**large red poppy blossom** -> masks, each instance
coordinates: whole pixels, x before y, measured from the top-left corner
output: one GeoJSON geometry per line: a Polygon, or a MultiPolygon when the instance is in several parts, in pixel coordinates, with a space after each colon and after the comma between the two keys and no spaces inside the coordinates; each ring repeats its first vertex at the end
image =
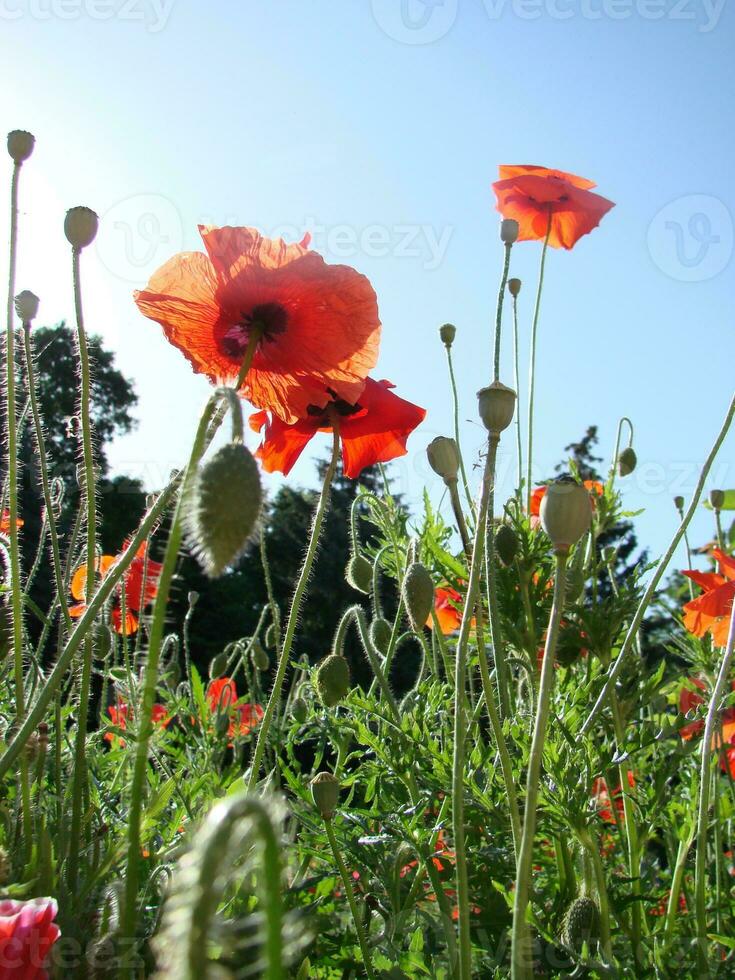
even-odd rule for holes
{"type": "MultiPolygon", "coordinates": [[[[158,590],[158,583],[162,569],[162,564],[154,561],[147,555],[147,544],[143,542],[122,577],[122,586],[117,586],[111,614],[112,622],[116,633],[130,635],[138,629],[138,616],[143,609],[155,600],[158,590]],[[122,620],[123,589],[125,600],[125,624],[122,620]]],[[[78,567],[71,581],[70,589],[72,596],[77,602],[68,609],[73,619],[82,616],[86,610],[87,565],[83,564],[78,567]]],[[[95,563],[97,573],[101,581],[107,576],[122,556],[102,555],[95,563]]]]}
{"type": "Polygon", "coordinates": [[[532,165],[504,165],[499,167],[499,180],[492,185],[497,199],[497,209],[504,218],[515,219],[519,225],[518,240],[544,240],[549,229],[549,244],[553,247],[571,249],[581,237],[596,228],[604,215],[614,206],[612,202],[590,190],[595,183],[579,176],[561,171],[532,165]]]}
{"type": "Polygon", "coordinates": [[[0,900],[0,980],[47,980],[48,973],[45,967],[49,952],[60,935],[60,930],[54,921],[58,911],[57,902],[50,898],[39,898],[27,901],[0,900]]]}
{"type": "Polygon", "coordinates": [[[366,376],[377,361],[380,327],[376,295],[367,278],[348,266],[327,264],[321,256],[307,248],[308,238],[298,245],[261,236],[255,229],[244,227],[199,227],[207,254],[195,252],[177,254],[154,274],[145,289],[134,294],[139,309],[148,317],[160,323],[168,340],[182,351],[194,369],[216,383],[230,383],[237,379],[252,332],[258,335],[256,351],[241,392],[258,407],[270,410],[290,424],[306,414],[309,405],[325,406],[330,388],[340,397],[353,404],[361,394],[366,376]]]}
{"type": "Polygon", "coordinates": [[[324,409],[315,404],[308,407],[306,416],[290,426],[275,415],[262,411],[250,416],[250,426],[255,431],[263,431],[263,440],[256,453],[266,471],[288,474],[307,444],[318,431],[332,431],[334,420],[338,419],[344,473],[349,478],[357,478],[364,468],[405,455],[407,438],[425,417],[425,410],[397,396],[390,390],[393,386],[390,382],[367,379],[362,394],[356,404],[334,398],[324,409]]]}
{"type": "Polygon", "coordinates": [[[694,570],[686,570],[682,573],[691,579],[704,590],[702,594],[684,605],[683,610],[684,615],[683,619],[686,629],[696,636],[702,637],[709,632],[715,644],[721,646],[726,645],[733,600],[735,593],[735,560],[716,548],[711,551],[719,566],[719,574],[714,572],[701,572],[694,570]]]}

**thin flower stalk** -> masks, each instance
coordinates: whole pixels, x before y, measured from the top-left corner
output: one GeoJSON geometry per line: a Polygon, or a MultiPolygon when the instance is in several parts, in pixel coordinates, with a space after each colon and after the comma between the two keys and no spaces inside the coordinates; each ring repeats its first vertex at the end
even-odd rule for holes
{"type": "MultiPolygon", "coordinates": [[[[518,314],[518,303],[517,294],[512,295],[513,331],[514,388],[520,397],[520,360],[518,314]]],[[[523,461],[522,438],[520,411],[520,406],[516,413],[515,422],[517,453],[517,478],[518,500],[522,501],[523,473],[523,461]]]]}
{"type": "Polygon", "coordinates": [[[528,443],[526,481],[526,489],[527,505],[530,511],[530,502],[533,485],[533,433],[535,386],[535,374],[537,343],[537,334],[541,300],[544,280],[545,265],[552,225],[552,214],[550,210],[548,217],[547,231],[543,244],[540,263],[538,284],[531,330],[529,373],[528,416],[527,422],[528,428],[528,443]]]}
{"type": "Polygon", "coordinates": [[[501,341],[502,329],[502,317],[505,293],[509,273],[512,243],[506,243],[505,248],[504,261],[497,301],[494,349],[494,381],[499,381],[500,369],[501,341]]]}
{"type": "Polygon", "coordinates": [[[324,822],[327,835],[334,858],[337,864],[351,911],[366,974],[369,980],[377,980],[377,975],[373,967],[371,954],[361,917],[357,904],[349,871],[346,866],[337,841],[331,819],[325,817],[324,822]]]}
{"type": "Polygon", "coordinates": [[[445,345],[447,360],[453,403],[453,415],[454,435],[457,447],[463,488],[470,512],[475,518],[475,506],[470,489],[464,462],[461,445],[459,431],[459,403],[458,392],[454,370],[452,354],[450,345],[445,345]]]}

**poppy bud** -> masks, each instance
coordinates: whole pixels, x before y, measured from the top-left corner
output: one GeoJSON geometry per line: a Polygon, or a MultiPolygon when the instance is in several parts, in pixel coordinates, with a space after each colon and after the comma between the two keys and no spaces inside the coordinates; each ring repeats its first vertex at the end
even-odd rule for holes
{"type": "Polygon", "coordinates": [[[591,501],[587,489],[568,478],[561,478],[548,485],[547,490],[541,502],[540,513],[541,524],[557,551],[565,552],[580,539],[590,526],[592,511],[591,501]]]}
{"type": "Polygon", "coordinates": [[[227,669],[228,657],[226,653],[222,652],[214,657],[210,665],[210,669],[209,673],[212,680],[222,677],[225,673],[227,669]]]}
{"type": "Polygon", "coordinates": [[[348,583],[351,587],[365,594],[369,594],[372,589],[372,577],[373,567],[371,562],[360,554],[354,554],[350,559],[346,569],[345,576],[348,583]]]}
{"type": "Polygon", "coordinates": [[[221,737],[229,733],[231,723],[229,713],[224,704],[218,705],[214,727],[216,735],[221,737]]]}
{"type": "Polygon", "coordinates": [[[685,501],[683,496],[678,495],[673,498],[674,505],[677,511],[682,511],[684,506],[685,501]]]}
{"type": "Polygon", "coordinates": [[[16,312],[23,324],[30,323],[34,320],[38,312],[39,304],[39,298],[29,290],[24,290],[16,295],[14,300],[16,312]]]}
{"type": "Polygon", "coordinates": [[[447,348],[451,348],[456,335],[456,327],[450,323],[446,323],[441,326],[439,331],[441,340],[447,348]]]}
{"type": "Polygon", "coordinates": [[[495,548],[498,555],[503,564],[507,567],[511,565],[518,551],[518,540],[516,534],[508,524],[502,523],[495,535],[495,548]]]}
{"type": "Polygon", "coordinates": [[[308,716],[308,707],[306,701],[300,697],[296,697],[293,702],[291,709],[293,718],[297,723],[302,724],[305,722],[308,716]]]}
{"type": "Polygon", "coordinates": [[[264,636],[266,647],[270,649],[274,649],[276,645],[276,633],[275,626],[272,622],[267,628],[264,636]]]}
{"type": "Polygon", "coordinates": [[[451,437],[437,436],[427,447],[427,456],[429,464],[433,471],[443,478],[446,483],[456,481],[459,468],[459,453],[456,441],[451,437]]]}
{"type": "Polygon", "coordinates": [[[249,450],[240,443],[231,443],[221,448],[200,468],[184,501],[184,519],[190,543],[205,571],[211,577],[217,577],[242,554],[256,526],[261,504],[261,487],[257,464],[249,450]]]}
{"type": "Polygon", "coordinates": [[[511,245],[516,242],[519,234],[519,224],[517,220],[508,218],[506,218],[501,221],[500,232],[501,241],[507,245],[511,245]]]}
{"type": "Polygon", "coordinates": [[[512,296],[516,299],[519,294],[521,289],[522,284],[520,279],[516,278],[510,278],[507,283],[508,289],[512,296]]]}
{"type": "Polygon", "coordinates": [[[334,707],[346,696],[350,688],[350,672],[348,663],[344,657],[338,654],[330,654],[322,662],[316,672],[316,688],[319,698],[326,707],[334,707]]]}
{"type": "Polygon", "coordinates": [[[412,629],[417,633],[421,631],[429,616],[434,604],[434,585],[430,573],[421,562],[414,561],[409,567],[404,578],[402,593],[412,629]]]}
{"type": "Polygon", "coordinates": [[[495,380],[491,385],[480,390],[478,394],[479,413],[482,421],[488,431],[493,435],[498,435],[507,428],[513,418],[516,400],[516,391],[495,380]]]}
{"type": "Polygon", "coordinates": [[[383,655],[386,655],[392,635],[392,629],[388,621],[383,618],[377,618],[370,624],[370,638],[377,651],[383,655]]]}
{"type": "Polygon", "coordinates": [[[7,139],[7,146],[9,154],[16,164],[22,164],[32,153],[35,142],[35,138],[31,133],[20,130],[16,130],[9,133],[7,139]]]}
{"type": "Polygon", "coordinates": [[[192,590],[189,591],[187,596],[188,602],[190,608],[194,607],[197,602],[198,602],[200,595],[197,591],[192,590]]]}
{"type": "Polygon", "coordinates": [[[251,653],[251,658],[254,665],[259,671],[265,671],[269,669],[270,665],[270,657],[257,638],[253,641],[251,653]]]}
{"type": "Polygon", "coordinates": [[[718,489],[710,490],[709,497],[709,501],[712,507],[716,511],[722,510],[725,500],[725,495],[724,491],[718,489]]]}
{"type": "Polygon", "coordinates": [[[603,548],[602,553],[602,557],[605,564],[608,565],[612,563],[616,560],[617,556],[617,548],[610,545],[603,548]]]}
{"type": "Polygon", "coordinates": [[[621,451],[618,457],[617,466],[620,477],[625,477],[635,470],[637,463],[637,456],[633,448],[629,446],[621,451]]]}
{"type": "Polygon", "coordinates": [[[334,775],[323,770],[313,778],[310,784],[314,803],[322,818],[326,820],[331,820],[337,807],[341,785],[334,775]]]}
{"type": "Polygon", "coordinates": [[[599,938],[600,930],[600,914],[596,903],[589,896],[582,896],[575,899],[569,907],[565,916],[562,929],[562,941],[566,947],[576,952],[581,951],[584,943],[589,944],[599,938]]]}
{"type": "Polygon", "coordinates": [[[87,246],[95,239],[98,228],[98,215],[88,207],[78,206],[67,211],[64,224],[64,229],[67,239],[75,250],[80,251],[87,246]]]}

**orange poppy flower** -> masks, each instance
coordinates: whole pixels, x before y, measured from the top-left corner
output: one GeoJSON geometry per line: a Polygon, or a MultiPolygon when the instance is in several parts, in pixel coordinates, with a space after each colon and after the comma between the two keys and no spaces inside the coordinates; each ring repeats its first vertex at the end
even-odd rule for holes
{"type": "MultiPolygon", "coordinates": [[[[719,747],[721,738],[725,745],[735,741],[735,705],[722,712],[721,719],[721,737],[719,729],[713,735],[711,745],[713,750],[719,747]]],[[[679,696],[679,712],[685,714],[704,703],[704,698],[687,687],[683,687],[679,696]]],[[[705,727],[705,720],[695,720],[682,727],[679,731],[680,736],[685,740],[689,740],[702,732],[705,727]]],[[[689,678],[689,683],[702,691],[706,691],[706,684],[699,678],[689,678]]],[[[735,690],[735,680],[730,686],[735,690]]]]}
{"type": "MultiPolygon", "coordinates": [[[[543,485],[534,489],[531,496],[530,503],[530,517],[540,518],[540,510],[541,502],[547,491],[547,485],[543,485]]],[[[602,497],[604,491],[604,486],[600,481],[587,480],[582,483],[588,491],[602,497]]],[[[592,498],[592,503],[594,507],[594,498],[592,498]]]]}
{"type": "MultiPolygon", "coordinates": [[[[116,632],[127,636],[138,630],[138,614],[156,598],[162,565],[146,557],[147,545],[143,542],[123,575],[122,588],[118,585],[111,615],[113,626],[116,632]],[[125,625],[122,621],[122,592],[124,588],[126,613],[125,625]]],[[[71,595],[78,602],[68,608],[73,619],[82,616],[86,611],[87,564],[81,564],[71,580],[71,595]]],[[[95,562],[95,568],[100,580],[104,579],[119,560],[120,556],[103,555],[95,562]]]]}
{"type": "Polygon", "coordinates": [[[719,646],[725,645],[729,628],[729,620],[735,595],[735,560],[718,549],[713,549],[713,554],[719,565],[719,574],[712,572],[704,573],[694,570],[686,570],[682,573],[691,579],[704,590],[703,594],[685,604],[683,608],[685,628],[696,636],[701,637],[710,632],[714,643],[719,646]]]}
{"type": "MultiPolygon", "coordinates": [[[[600,818],[607,823],[615,823],[610,796],[606,780],[602,777],[598,777],[593,781],[592,790],[592,797],[596,805],[600,818]]],[[[621,815],[624,811],[624,801],[622,797],[622,785],[618,784],[612,794],[615,810],[621,815]]],[[[633,773],[628,769],[627,779],[630,788],[635,789],[635,779],[633,773]]]]}
{"type": "MultiPolygon", "coordinates": [[[[9,509],[5,509],[0,517],[0,533],[8,535],[10,531],[10,513],[9,509]]],[[[21,518],[17,518],[15,527],[20,528],[24,526],[24,522],[21,518]]]]}
{"type": "MultiPolygon", "coordinates": [[[[118,699],[117,704],[107,707],[113,725],[119,729],[126,730],[128,720],[132,720],[132,713],[129,705],[122,699],[118,699]]],[[[166,708],[160,702],[153,705],[151,717],[153,724],[166,729],[173,719],[168,714],[166,708]]],[[[123,738],[111,732],[107,732],[104,736],[105,741],[122,746],[126,743],[123,738]]]]}
{"type": "Polygon", "coordinates": [[[211,714],[217,714],[221,713],[229,716],[230,722],[228,729],[228,735],[230,739],[247,736],[261,722],[265,710],[258,704],[252,703],[237,704],[238,698],[236,686],[233,678],[221,677],[210,682],[207,689],[206,698],[211,714]]]}
{"type": "Polygon", "coordinates": [[[320,255],[308,249],[308,236],[299,245],[261,236],[255,229],[244,227],[198,227],[207,252],[178,253],[154,274],[144,290],[135,292],[135,301],[143,314],[161,324],[167,339],[185,355],[195,372],[202,373],[217,384],[236,380],[253,330],[258,333],[257,349],[241,392],[257,406],[271,411],[290,424],[307,414],[309,405],[325,407],[330,388],[349,403],[357,402],[369,371],[377,362],[380,328],[376,295],[368,279],[347,265],[328,265],[320,255]]]}
{"type": "Polygon", "coordinates": [[[405,455],[407,438],[425,417],[425,410],[397,396],[390,389],[394,386],[388,381],[377,382],[368,378],[358,403],[349,403],[335,397],[324,409],[315,404],[308,406],[307,416],[292,424],[286,424],[276,415],[260,411],[250,416],[250,426],[255,432],[263,430],[263,440],[255,455],[260,459],[266,471],[288,474],[306,446],[316,433],[332,431],[332,418],[338,418],[342,449],[343,470],[346,476],[355,480],[364,468],[405,455]]]}
{"type": "MultiPolygon", "coordinates": [[[[462,612],[463,596],[453,588],[447,586],[436,588],[435,593],[434,610],[442,635],[449,635],[460,628],[462,620],[462,612]]],[[[426,626],[433,630],[434,617],[430,614],[426,621],[426,626]]]]}
{"type": "Polygon", "coordinates": [[[519,225],[518,240],[545,240],[549,228],[549,246],[571,249],[581,237],[594,229],[614,203],[590,191],[595,183],[579,176],[561,171],[537,166],[523,165],[511,166],[499,166],[499,180],[492,185],[497,198],[497,209],[504,218],[515,219],[519,225]]]}

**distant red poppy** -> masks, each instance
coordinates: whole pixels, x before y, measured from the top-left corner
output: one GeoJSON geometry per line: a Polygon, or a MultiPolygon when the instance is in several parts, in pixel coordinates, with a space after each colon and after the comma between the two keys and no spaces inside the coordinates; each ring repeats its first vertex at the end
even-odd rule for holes
{"type": "MultiPolygon", "coordinates": [[[[138,615],[144,608],[155,600],[158,590],[158,583],[163,565],[147,557],[147,546],[144,541],[122,577],[122,586],[117,586],[111,614],[112,622],[116,632],[128,636],[138,630],[138,615]],[[122,599],[124,589],[126,618],[124,626],[122,620],[122,599]]],[[[71,581],[70,592],[77,603],[69,607],[69,613],[74,619],[82,616],[86,611],[87,563],[78,567],[71,581]]],[[[119,560],[121,556],[102,555],[96,562],[96,571],[100,580],[104,579],[119,560]]]]}
{"type": "MultiPolygon", "coordinates": [[[[0,517],[0,533],[8,535],[10,531],[10,513],[9,509],[5,509],[0,517]]],[[[17,518],[15,527],[20,528],[24,526],[24,522],[21,518],[17,518]]]]}
{"type": "Polygon", "coordinates": [[[207,689],[206,698],[211,714],[221,713],[229,716],[228,738],[247,736],[260,722],[264,714],[264,710],[259,704],[251,703],[238,704],[238,698],[236,686],[233,679],[226,677],[221,677],[210,682],[207,689]]]}
{"type": "Polygon", "coordinates": [[[497,210],[506,218],[515,219],[519,224],[519,240],[545,240],[549,228],[549,246],[571,249],[581,237],[594,229],[614,203],[590,191],[595,183],[579,176],[561,171],[530,165],[507,166],[499,166],[499,180],[492,185],[497,198],[497,210]]]}
{"type": "MultiPolygon", "coordinates": [[[[735,706],[726,709],[722,712],[719,721],[720,725],[712,736],[711,746],[713,750],[718,748],[721,740],[726,744],[732,743],[735,739],[735,706]]],[[[685,685],[679,693],[679,710],[682,714],[686,714],[704,703],[704,698],[685,685]]],[[[703,732],[705,727],[705,720],[695,720],[679,729],[679,734],[684,740],[689,740],[703,732]]],[[[689,678],[688,683],[705,692],[707,686],[701,678],[689,678]]],[[[731,689],[735,691],[735,680],[731,684],[731,689]]]]}
{"type": "Polygon", "coordinates": [[[0,901],[0,980],[47,980],[46,961],[53,945],[62,933],[54,921],[58,911],[57,902],[51,898],[37,898],[25,901],[6,899],[0,901]]]}
{"type": "Polygon", "coordinates": [[[718,549],[713,549],[713,554],[719,565],[719,573],[709,572],[704,573],[694,570],[686,570],[682,573],[692,580],[704,590],[703,594],[685,604],[683,608],[685,628],[699,638],[709,632],[715,644],[722,647],[726,644],[729,627],[729,622],[735,590],[735,559],[726,555],[718,549]]]}
{"type": "Polygon", "coordinates": [[[241,392],[258,407],[270,410],[290,424],[305,416],[311,404],[323,409],[329,399],[328,388],[350,404],[358,401],[368,373],[377,361],[380,327],[376,295],[367,278],[345,265],[328,265],[320,255],[308,249],[308,235],[299,245],[264,237],[251,227],[199,227],[207,254],[195,252],[177,254],[155,273],[145,289],[134,294],[140,312],[161,324],[167,339],[185,355],[195,372],[204,374],[215,383],[231,382],[237,379],[250,338],[256,333],[258,346],[241,392]]]}
{"type": "MultiPolygon", "coordinates": [[[[447,586],[436,588],[435,593],[434,611],[441,631],[443,635],[449,635],[460,628],[462,620],[462,609],[463,597],[453,588],[447,586]]],[[[434,622],[434,617],[430,614],[425,624],[433,630],[434,622]]]]}
{"type": "MultiPolygon", "coordinates": [[[[615,823],[608,786],[604,778],[598,777],[593,782],[591,795],[596,805],[600,818],[607,823],[615,823]]],[[[624,812],[624,801],[622,795],[622,785],[618,784],[613,793],[613,801],[615,809],[620,815],[624,812]]],[[[630,788],[635,789],[635,779],[633,773],[628,769],[627,779],[630,788]]]]}
{"type": "Polygon", "coordinates": [[[257,432],[263,430],[263,440],[256,453],[266,471],[288,474],[306,446],[316,433],[332,431],[333,419],[338,419],[342,448],[343,470],[348,478],[357,478],[363,469],[379,462],[386,462],[406,454],[406,439],[425,417],[425,410],[397,396],[390,390],[393,386],[390,382],[368,379],[357,403],[349,403],[335,397],[324,409],[314,405],[308,407],[307,415],[293,424],[287,424],[275,415],[260,411],[250,416],[250,427],[257,432]]]}
{"type": "MultiPolygon", "coordinates": [[[[130,706],[124,700],[119,698],[116,705],[107,706],[112,725],[121,730],[127,730],[128,721],[133,717],[130,706]]],[[[164,728],[168,727],[172,719],[168,714],[165,706],[159,703],[155,703],[152,708],[151,719],[154,725],[164,728]]],[[[112,744],[125,745],[124,739],[112,732],[106,732],[103,738],[112,744]]]]}

